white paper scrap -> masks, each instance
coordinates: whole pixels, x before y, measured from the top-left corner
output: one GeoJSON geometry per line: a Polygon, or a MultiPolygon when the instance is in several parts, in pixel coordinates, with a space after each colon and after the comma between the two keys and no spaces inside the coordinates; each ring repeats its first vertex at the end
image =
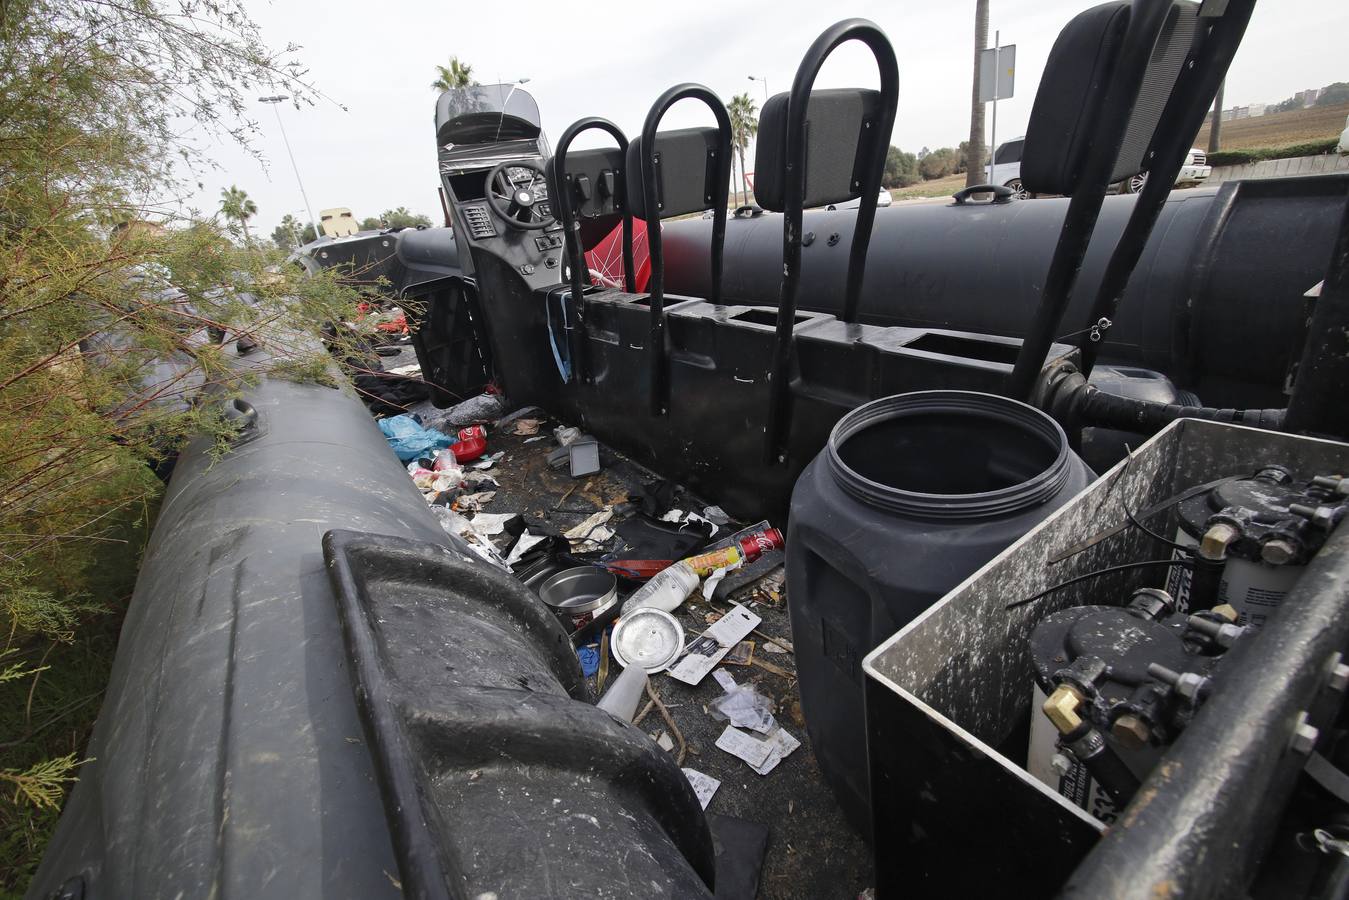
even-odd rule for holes
{"type": "Polygon", "coordinates": [[[712,674],[724,691],[729,692],[738,686],[732,675],[724,669],[717,669],[712,674]]]}
{"type": "Polygon", "coordinates": [[[774,748],[769,742],[757,739],[729,724],[715,743],[717,747],[741,759],[757,771],[769,760],[774,748]]]}
{"type": "Polygon", "coordinates": [[[761,742],[769,747],[770,752],[764,763],[760,765],[750,765],[759,775],[766,775],[782,760],[800,746],[800,741],[780,727],[761,742]]]}
{"type": "Polygon", "coordinates": [[[695,792],[701,807],[706,810],[713,796],[721,785],[720,781],[694,769],[684,768],[682,770],[695,792]]]}
{"type": "Polygon", "coordinates": [[[526,528],[506,559],[507,564],[513,566],[534,546],[547,539],[547,535],[533,535],[526,528]]]}
{"type": "Polygon", "coordinates": [[[696,686],[726,655],[730,650],[762,622],[760,617],[738,604],[687,646],[685,655],[667,671],[670,676],[687,684],[696,686]]]}
{"type": "Polygon", "coordinates": [[[504,451],[499,451],[469,465],[471,468],[477,470],[483,470],[491,468],[499,460],[505,455],[504,451]]]}
{"type": "Polygon", "coordinates": [[[472,521],[473,528],[481,534],[491,536],[499,534],[503,531],[505,522],[515,517],[517,513],[495,513],[477,512],[472,521]]]}

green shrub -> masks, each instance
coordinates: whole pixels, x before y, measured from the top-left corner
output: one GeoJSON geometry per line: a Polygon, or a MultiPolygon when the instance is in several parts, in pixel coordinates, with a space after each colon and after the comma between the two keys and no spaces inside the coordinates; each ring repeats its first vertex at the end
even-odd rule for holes
{"type": "Polygon", "coordinates": [[[1339,138],[1329,138],[1323,140],[1303,143],[1277,148],[1263,148],[1220,151],[1208,154],[1207,161],[1210,166],[1228,166],[1248,164],[1261,161],[1293,158],[1318,155],[1334,152],[1339,138]]]}
{"type": "Polygon", "coordinates": [[[209,164],[195,149],[203,137],[232,136],[247,144],[246,108],[260,90],[312,97],[297,62],[265,48],[239,0],[15,0],[0,4],[0,893],[22,892],[40,858],[68,786],[78,775],[113,656],[118,631],[162,485],[150,470],[194,434],[226,439],[232,432],[215,403],[184,403],[204,388],[226,398],[244,384],[217,344],[196,339],[211,329],[253,334],[293,372],[317,370],[312,351],[292,351],[269,335],[294,334],[349,315],[355,296],[331,279],[306,279],[277,252],[236,245],[216,220],[175,213],[195,171],[209,164]],[[180,360],[179,378],[150,386],[144,378],[147,362],[168,357],[180,360]],[[93,355],[89,347],[111,333],[119,337],[93,355]],[[182,135],[185,121],[196,121],[202,132],[182,135]]]}

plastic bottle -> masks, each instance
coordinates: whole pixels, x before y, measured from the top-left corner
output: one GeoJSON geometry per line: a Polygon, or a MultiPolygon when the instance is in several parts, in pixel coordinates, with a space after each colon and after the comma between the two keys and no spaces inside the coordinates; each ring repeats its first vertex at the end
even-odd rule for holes
{"type": "Polygon", "coordinates": [[[624,602],[622,610],[625,615],[638,607],[651,607],[667,612],[671,612],[680,606],[698,586],[700,581],[699,575],[686,560],[681,560],[664,569],[631,595],[624,602]]]}
{"type": "Polygon", "coordinates": [[[624,603],[622,609],[624,614],[639,607],[653,607],[671,613],[687,599],[698,586],[701,578],[709,576],[720,569],[733,568],[746,561],[751,561],[770,550],[783,547],[783,538],[779,529],[771,528],[745,537],[732,546],[681,560],[662,570],[636,591],[624,603]]]}

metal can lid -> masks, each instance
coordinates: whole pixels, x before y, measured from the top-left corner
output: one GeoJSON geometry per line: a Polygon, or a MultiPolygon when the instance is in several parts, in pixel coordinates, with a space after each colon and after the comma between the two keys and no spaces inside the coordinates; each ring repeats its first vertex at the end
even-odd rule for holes
{"type": "Polygon", "coordinates": [[[647,607],[641,607],[621,617],[614,627],[611,638],[611,649],[616,660],[626,668],[630,665],[640,667],[650,674],[663,671],[676,660],[683,648],[684,633],[681,625],[673,616],[663,610],[647,607]]]}

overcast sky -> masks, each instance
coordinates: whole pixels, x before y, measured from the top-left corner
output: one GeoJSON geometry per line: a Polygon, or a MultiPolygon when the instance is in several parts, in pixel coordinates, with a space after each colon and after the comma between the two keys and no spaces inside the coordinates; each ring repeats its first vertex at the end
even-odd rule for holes
{"type": "MultiPolygon", "coordinates": [[[[892,142],[906,150],[955,145],[968,137],[974,0],[849,0],[840,4],[791,0],[684,0],[662,5],[600,0],[568,3],[329,0],[322,3],[245,0],[271,46],[296,42],[316,84],[330,99],[300,109],[279,107],[313,209],[349,206],[359,219],[401,205],[439,221],[431,80],[452,53],[473,66],[474,77],[483,83],[530,78],[526,88],[539,103],[546,133],[554,140],[569,123],[585,115],[604,115],[635,136],[652,101],[666,88],[681,81],[702,82],[726,99],[747,91],[762,105],[764,85],[746,76],[766,77],[771,93],[787,90],[802,52],[824,27],[846,16],[870,17],[886,31],[897,52],[901,98],[892,142]]],[[[1278,101],[1299,90],[1349,78],[1349,4],[1341,0],[1262,0],[1228,76],[1225,105],[1278,101]]],[[[234,148],[218,145],[212,152],[222,171],[206,172],[192,206],[207,213],[218,209],[220,188],[237,183],[260,207],[254,230],[267,236],[287,211],[304,219],[304,206],[272,111],[260,104],[256,112],[265,166],[234,148]]],[[[1023,133],[1047,52],[1059,30],[1075,13],[1094,4],[1085,0],[992,0],[989,41],[999,29],[1003,42],[1017,44],[1016,96],[998,103],[998,140],[1023,133]]],[[[822,70],[817,87],[876,86],[875,67],[864,47],[852,43],[839,49],[822,70]]],[[[670,111],[664,128],[711,123],[706,110],[689,100],[670,111]]]]}

